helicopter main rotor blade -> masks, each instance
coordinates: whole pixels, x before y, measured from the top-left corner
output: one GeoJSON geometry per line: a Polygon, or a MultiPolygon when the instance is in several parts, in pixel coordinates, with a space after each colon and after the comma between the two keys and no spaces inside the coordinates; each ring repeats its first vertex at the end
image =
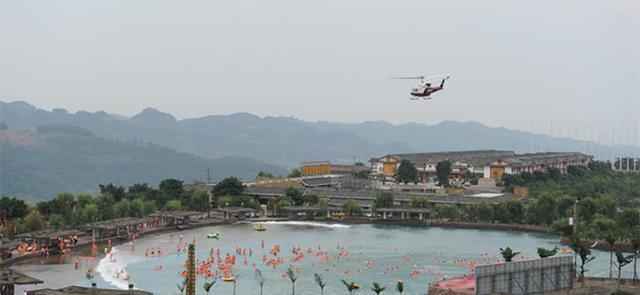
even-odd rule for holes
{"type": "Polygon", "coordinates": [[[391,79],[423,79],[421,80],[427,79],[450,76],[450,74],[436,74],[438,75],[420,76],[405,76],[391,77],[391,79]]]}
{"type": "Polygon", "coordinates": [[[419,76],[415,77],[391,77],[391,79],[423,79],[426,77],[422,76],[419,76]]]}

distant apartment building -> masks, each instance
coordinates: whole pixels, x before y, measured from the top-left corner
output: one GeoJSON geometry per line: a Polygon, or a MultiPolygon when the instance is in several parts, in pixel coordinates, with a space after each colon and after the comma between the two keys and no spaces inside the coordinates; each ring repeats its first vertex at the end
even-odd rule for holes
{"type": "Polygon", "coordinates": [[[372,173],[390,177],[394,176],[402,160],[408,160],[417,168],[419,176],[421,182],[435,182],[437,162],[448,161],[452,164],[451,179],[460,180],[468,171],[499,182],[504,174],[518,174],[524,172],[547,171],[551,168],[557,169],[562,173],[566,173],[569,166],[586,166],[592,160],[591,156],[575,152],[550,152],[517,154],[513,151],[491,150],[475,150],[473,151],[459,151],[422,153],[390,154],[370,160],[372,173]]]}
{"type": "Polygon", "coordinates": [[[343,175],[354,174],[359,173],[365,171],[369,171],[368,167],[361,165],[349,165],[333,164],[329,161],[310,161],[301,163],[300,169],[302,176],[330,175],[343,175]]]}
{"type": "Polygon", "coordinates": [[[617,157],[613,162],[612,168],[617,171],[626,172],[640,172],[640,158],[626,157],[617,157]]]}

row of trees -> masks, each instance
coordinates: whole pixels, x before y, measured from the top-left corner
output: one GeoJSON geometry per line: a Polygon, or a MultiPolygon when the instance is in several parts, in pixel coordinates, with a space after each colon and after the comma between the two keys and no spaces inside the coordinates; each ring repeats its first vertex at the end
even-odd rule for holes
{"type": "MultiPolygon", "coordinates": [[[[289,268],[284,272],[291,283],[291,294],[296,295],[296,282],[298,281],[300,273],[296,272],[291,268],[289,268]]],[[[260,269],[255,269],[255,278],[258,288],[257,293],[262,295],[265,283],[267,281],[260,269]]],[[[322,274],[314,273],[314,279],[320,290],[320,294],[323,295],[325,288],[329,283],[322,274]]],[[[353,294],[361,288],[356,282],[352,281],[341,280],[341,282],[349,294],[353,294]]],[[[371,290],[376,294],[380,294],[388,288],[377,282],[372,282],[371,290]]],[[[395,284],[395,289],[399,295],[404,294],[404,281],[398,280],[395,284]]],[[[216,280],[204,283],[203,288],[208,295],[211,289],[211,288],[216,282],[216,280]]],[[[181,295],[183,294],[185,289],[185,283],[177,285],[181,295]]],[[[235,285],[237,278],[233,281],[234,285],[233,294],[235,294],[235,285]]]]}
{"type": "Polygon", "coordinates": [[[166,179],[161,181],[157,189],[152,187],[145,183],[132,185],[127,187],[111,184],[99,185],[100,194],[79,193],[81,194],[61,193],[50,200],[37,202],[34,206],[29,206],[22,200],[6,197],[0,198],[0,211],[2,215],[3,235],[8,236],[14,232],[18,233],[32,231],[47,228],[69,228],[86,223],[124,217],[141,217],[159,210],[173,211],[182,210],[191,210],[205,212],[210,209],[209,195],[206,191],[198,190],[186,190],[182,181],[175,179],[166,179]]]}

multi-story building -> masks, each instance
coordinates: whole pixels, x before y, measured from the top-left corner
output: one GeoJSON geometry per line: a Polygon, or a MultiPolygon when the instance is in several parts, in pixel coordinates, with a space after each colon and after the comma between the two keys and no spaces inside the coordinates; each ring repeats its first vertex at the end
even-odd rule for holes
{"type": "Polygon", "coordinates": [[[300,169],[302,176],[329,175],[341,175],[356,174],[364,171],[368,171],[370,169],[368,167],[361,165],[347,165],[333,164],[329,161],[317,161],[313,162],[303,162],[300,167],[300,169]]]}
{"type": "Polygon", "coordinates": [[[372,173],[391,177],[395,175],[401,161],[408,160],[417,168],[421,182],[434,182],[436,177],[436,169],[438,162],[447,161],[451,162],[451,179],[460,180],[468,172],[480,175],[484,178],[488,178],[499,181],[504,174],[518,174],[524,172],[546,171],[551,168],[556,168],[562,173],[566,173],[568,166],[585,166],[591,161],[592,157],[581,153],[573,152],[552,152],[517,154],[512,151],[490,150],[476,150],[472,151],[461,151],[401,154],[390,154],[370,160],[372,173]]]}

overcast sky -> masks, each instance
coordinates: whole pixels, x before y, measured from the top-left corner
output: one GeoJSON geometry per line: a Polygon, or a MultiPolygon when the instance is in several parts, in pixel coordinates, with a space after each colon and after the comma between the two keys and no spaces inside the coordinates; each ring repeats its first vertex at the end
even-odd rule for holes
{"type": "Polygon", "coordinates": [[[132,116],[147,106],[173,113],[179,118],[240,112],[277,116],[294,116],[301,119],[349,122],[385,120],[395,123],[413,122],[436,123],[443,120],[478,121],[488,125],[579,137],[616,130],[618,137],[637,135],[640,110],[640,1],[558,0],[516,1],[507,0],[457,1],[340,0],[328,1],[280,0],[188,1],[140,0],[102,1],[72,0],[58,1],[0,0],[1,31],[0,42],[0,101],[24,100],[46,109],[61,107],[70,110],[104,111],[132,116]],[[431,101],[410,101],[408,92],[415,81],[388,79],[392,76],[451,73],[444,92],[437,93],[431,101]]]}

